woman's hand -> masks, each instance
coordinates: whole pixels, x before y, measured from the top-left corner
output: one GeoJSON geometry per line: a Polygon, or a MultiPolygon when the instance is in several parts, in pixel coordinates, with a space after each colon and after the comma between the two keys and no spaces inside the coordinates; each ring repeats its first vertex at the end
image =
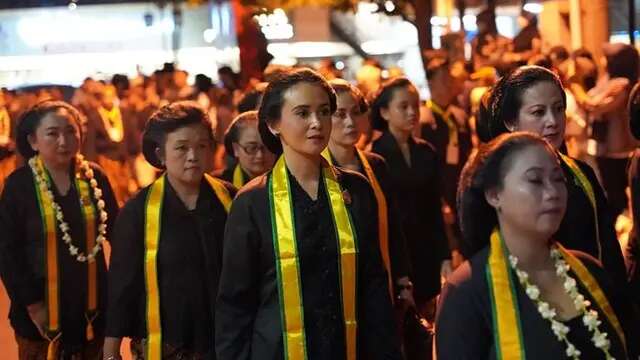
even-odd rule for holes
{"type": "Polygon", "coordinates": [[[43,302],[39,302],[27,306],[27,310],[30,318],[36,327],[38,331],[43,338],[48,339],[48,337],[46,334],[47,311],[45,306],[43,302]]]}

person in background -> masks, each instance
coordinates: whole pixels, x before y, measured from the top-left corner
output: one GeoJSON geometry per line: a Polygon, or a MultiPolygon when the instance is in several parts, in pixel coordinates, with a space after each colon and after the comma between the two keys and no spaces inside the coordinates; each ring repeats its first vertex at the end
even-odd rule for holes
{"type": "MultiPolygon", "coordinates": [[[[624,251],[630,283],[630,293],[636,305],[640,306],[640,200],[640,148],[636,148],[632,155],[628,172],[628,182],[630,190],[630,209],[633,227],[628,240],[628,244],[624,251]]],[[[629,125],[632,134],[636,139],[640,140],[640,83],[637,83],[630,92],[628,107],[630,124],[629,125]]]]}
{"type": "Polygon", "coordinates": [[[627,103],[631,89],[638,80],[640,60],[637,50],[633,47],[623,44],[606,44],[603,48],[606,61],[607,79],[599,87],[598,94],[587,101],[584,105],[594,123],[594,138],[597,143],[596,161],[602,176],[603,185],[610,203],[614,219],[627,207],[627,199],[625,191],[627,184],[627,177],[626,172],[630,155],[638,143],[632,136],[629,127],[629,116],[627,108],[627,103]]]}
{"type": "Polygon", "coordinates": [[[460,234],[456,219],[456,200],[457,180],[464,165],[467,160],[472,149],[471,134],[466,113],[454,104],[457,93],[451,84],[456,82],[452,77],[449,62],[444,58],[435,58],[428,62],[427,71],[427,76],[431,97],[427,102],[427,108],[429,112],[431,121],[421,126],[421,137],[433,146],[438,156],[441,192],[443,199],[443,213],[449,235],[450,248],[455,251],[460,234]]]}
{"type": "Polygon", "coordinates": [[[242,113],[235,118],[225,133],[224,142],[226,153],[236,159],[236,165],[228,168],[216,174],[222,179],[232,183],[238,189],[254,178],[265,173],[272,168],[276,157],[265,147],[258,131],[258,114],[255,110],[242,113]]]}
{"type": "Polygon", "coordinates": [[[441,277],[449,274],[451,270],[450,253],[441,210],[441,195],[440,186],[441,176],[438,156],[432,145],[411,135],[418,123],[419,113],[419,96],[416,88],[408,79],[401,77],[387,80],[380,88],[373,99],[370,112],[374,128],[382,132],[381,136],[372,143],[372,151],[384,157],[390,172],[389,180],[399,205],[398,210],[404,232],[406,236],[410,262],[412,266],[409,276],[414,283],[414,298],[419,311],[426,319],[432,320],[435,312],[435,298],[440,292],[441,277]]]}

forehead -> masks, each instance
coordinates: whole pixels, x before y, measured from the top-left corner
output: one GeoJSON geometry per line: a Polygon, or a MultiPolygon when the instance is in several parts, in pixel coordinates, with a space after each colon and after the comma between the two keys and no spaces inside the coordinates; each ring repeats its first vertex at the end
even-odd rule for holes
{"type": "Polygon", "coordinates": [[[75,118],[67,109],[62,108],[58,108],[45,114],[41,119],[38,128],[64,127],[71,125],[74,126],[78,126],[77,122],[75,118]]]}
{"type": "Polygon", "coordinates": [[[312,106],[320,106],[325,104],[329,104],[329,96],[326,90],[319,84],[304,82],[302,82],[294,85],[284,92],[283,101],[284,99],[283,106],[294,107],[303,105],[312,106]]]}
{"type": "Polygon", "coordinates": [[[348,106],[356,104],[356,98],[352,92],[348,91],[341,91],[337,93],[337,102],[339,107],[342,106],[348,106]]]}
{"type": "Polygon", "coordinates": [[[559,168],[558,161],[554,155],[550,153],[548,149],[541,144],[532,144],[511,155],[507,162],[509,167],[506,171],[506,175],[512,174],[516,175],[524,173],[530,169],[535,168],[541,168],[547,171],[552,171],[557,168],[559,168]]]}
{"type": "Polygon", "coordinates": [[[413,87],[409,86],[401,86],[403,87],[398,87],[394,89],[393,88],[391,100],[394,101],[406,101],[404,100],[418,101],[418,95],[416,91],[413,87]]]}
{"type": "Polygon", "coordinates": [[[539,103],[554,103],[562,100],[562,89],[559,88],[557,84],[551,81],[542,81],[533,84],[524,90],[520,96],[523,106],[539,103]]]}
{"type": "Polygon", "coordinates": [[[167,134],[167,142],[178,141],[199,141],[205,139],[210,139],[210,131],[204,124],[197,123],[184,126],[179,128],[167,134]]]}

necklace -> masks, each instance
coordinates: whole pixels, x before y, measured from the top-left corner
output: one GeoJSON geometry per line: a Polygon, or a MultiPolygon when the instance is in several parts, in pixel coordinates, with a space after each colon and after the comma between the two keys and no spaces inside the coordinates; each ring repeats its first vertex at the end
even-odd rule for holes
{"type": "MultiPolygon", "coordinates": [[[[87,255],[80,251],[72,242],[72,238],[68,232],[70,228],[68,224],[64,220],[62,209],[59,204],[55,201],[53,193],[51,190],[51,183],[41,160],[38,156],[32,157],[28,162],[41,193],[48,197],[52,205],[58,225],[58,229],[61,231],[63,240],[68,246],[69,253],[76,258],[77,262],[94,262],[96,256],[100,251],[103,243],[106,239],[106,232],[108,215],[105,209],[105,203],[102,197],[102,191],[94,177],[94,173],[89,164],[81,155],[77,155],[76,158],[77,167],[80,171],[76,174],[76,178],[80,179],[82,173],[91,187],[99,214],[98,234],[96,238],[96,244],[87,255]]],[[[91,202],[91,198],[83,198],[79,194],[81,206],[85,203],[91,202]]]]}
{"type": "MultiPolygon", "coordinates": [[[[601,332],[599,327],[602,323],[598,318],[598,312],[590,308],[591,304],[578,290],[577,283],[575,279],[569,274],[570,267],[564,259],[560,252],[554,244],[550,250],[550,254],[553,261],[557,276],[561,279],[565,291],[571,299],[576,309],[582,317],[582,322],[593,335],[591,339],[596,348],[600,349],[605,355],[607,360],[616,360],[609,352],[610,342],[606,332],[601,332]]],[[[570,331],[569,327],[557,320],[557,314],[555,309],[551,307],[549,303],[544,301],[540,297],[540,291],[538,287],[530,282],[528,274],[517,267],[518,260],[514,255],[509,255],[509,263],[515,272],[520,283],[525,289],[525,293],[535,304],[540,315],[551,323],[551,328],[557,339],[566,345],[566,355],[575,360],[580,359],[581,352],[568,340],[567,335],[570,331]]]]}

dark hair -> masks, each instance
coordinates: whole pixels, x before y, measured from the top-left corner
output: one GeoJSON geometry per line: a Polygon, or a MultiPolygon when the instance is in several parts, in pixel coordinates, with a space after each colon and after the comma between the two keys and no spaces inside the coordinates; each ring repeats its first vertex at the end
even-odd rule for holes
{"type": "Polygon", "coordinates": [[[168,134],[187,126],[195,124],[201,124],[206,128],[212,143],[214,143],[214,139],[211,122],[207,113],[196,102],[190,101],[179,101],[164,106],[153,113],[146,123],[142,138],[142,152],[146,160],[156,168],[163,169],[164,165],[156,153],[156,148],[164,152],[164,147],[168,134]]]}
{"type": "Polygon", "coordinates": [[[226,152],[231,156],[235,156],[232,143],[237,142],[240,136],[241,129],[246,127],[250,123],[255,123],[257,126],[258,120],[258,112],[254,110],[251,111],[243,112],[233,119],[225,133],[224,140],[224,144],[226,152]]]}
{"type": "Polygon", "coordinates": [[[552,62],[550,57],[543,54],[537,54],[530,58],[528,62],[526,63],[529,65],[533,65],[542,67],[547,69],[552,70],[553,67],[552,62]]]}
{"type": "Polygon", "coordinates": [[[467,162],[462,171],[459,182],[457,196],[457,204],[459,220],[462,232],[462,239],[460,245],[460,249],[465,258],[469,258],[489,244],[490,234],[498,224],[497,211],[486,201],[485,192],[492,189],[501,190],[503,185],[504,178],[510,169],[515,156],[524,149],[531,146],[542,146],[555,157],[555,152],[547,142],[538,136],[527,132],[515,132],[513,133],[503,134],[486,144],[481,144],[476,152],[467,162]]]}
{"type": "Polygon", "coordinates": [[[522,96],[525,91],[540,82],[550,82],[556,85],[560,91],[565,108],[566,106],[566,95],[560,79],[556,74],[549,70],[539,66],[523,66],[503,77],[494,85],[490,99],[490,116],[487,129],[490,138],[494,138],[512,128],[518,117],[519,110],[522,105],[522,96]]]}
{"type": "Polygon", "coordinates": [[[366,99],[360,90],[356,86],[343,79],[337,78],[329,81],[329,83],[336,93],[336,95],[343,93],[348,93],[355,98],[358,104],[360,113],[363,114],[367,112],[369,108],[369,105],[366,99]]]}
{"type": "Polygon", "coordinates": [[[266,83],[260,83],[253,89],[245,93],[239,101],[237,105],[237,109],[238,113],[243,113],[248,111],[257,110],[259,106],[266,87],[266,83]],[[264,84],[264,86],[260,85],[264,84]]]}
{"type": "Polygon", "coordinates": [[[593,55],[588,49],[584,48],[580,48],[575,50],[574,50],[571,55],[572,58],[575,59],[579,57],[583,57],[592,60],[590,61],[595,61],[593,55]]]}
{"type": "Polygon", "coordinates": [[[370,115],[373,128],[377,130],[383,131],[387,129],[388,127],[387,121],[382,117],[381,109],[388,107],[393,97],[395,90],[403,88],[410,88],[417,92],[417,90],[410,80],[405,77],[395,77],[389,79],[383,83],[376,92],[371,103],[371,111],[370,115]]]}
{"type": "Polygon", "coordinates": [[[636,83],[632,89],[629,96],[628,107],[629,114],[630,128],[632,134],[636,139],[640,140],[640,83],[636,83]]]}
{"type": "Polygon", "coordinates": [[[50,100],[45,100],[35,105],[27,111],[22,114],[18,121],[16,132],[16,143],[18,151],[23,158],[28,159],[38,154],[31,146],[28,139],[29,136],[34,134],[42,119],[48,114],[63,109],[67,111],[78,126],[82,141],[83,135],[83,126],[86,122],[85,117],[74,107],[67,102],[50,100]]]}
{"type": "Polygon", "coordinates": [[[617,44],[606,44],[604,47],[604,51],[607,61],[606,69],[611,78],[616,78],[618,77],[627,78],[631,84],[635,84],[638,79],[640,61],[638,51],[633,47],[629,45],[615,43],[617,44]]]}
{"type": "MultiPolygon", "coordinates": [[[[492,139],[490,130],[489,125],[491,121],[490,102],[491,92],[491,88],[483,94],[479,103],[478,108],[476,115],[476,132],[480,141],[483,143],[487,143],[492,139]]],[[[505,128],[500,131],[505,133],[509,131],[505,128]]]]}
{"type": "Polygon", "coordinates": [[[303,68],[284,71],[274,77],[265,90],[260,106],[258,114],[259,120],[259,132],[263,142],[268,149],[273,153],[277,155],[282,154],[282,145],[280,139],[269,130],[269,125],[273,125],[280,120],[285,100],[285,93],[294,86],[300,83],[307,83],[320,86],[328,95],[331,114],[336,111],[337,105],[335,92],[326,80],[318,73],[310,69],[303,68]]]}

